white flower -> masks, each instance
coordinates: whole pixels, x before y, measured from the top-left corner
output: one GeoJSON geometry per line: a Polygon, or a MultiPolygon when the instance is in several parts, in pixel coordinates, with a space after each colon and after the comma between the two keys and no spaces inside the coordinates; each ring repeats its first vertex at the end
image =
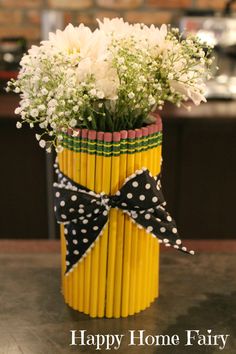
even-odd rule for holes
{"type": "Polygon", "coordinates": [[[87,77],[91,75],[92,71],[92,62],[90,58],[87,58],[83,59],[79,62],[78,67],[76,71],[77,78],[79,83],[81,83],[85,81],[87,77]]]}
{"type": "Polygon", "coordinates": [[[145,82],[148,80],[144,77],[146,76],[141,75],[139,78],[140,81],[144,83],[145,82]]]}
{"type": "Polygon", "coordinates": [[[107,57],[108,38],[103,31],[95,30],[87,40],[81,48],[81,53],[80,51],[81,58],[90,58],[93,62],[100,59],[105,60],[107,57]]]}
{"type": "Polygon", "coordinates": [[[72,106],[74,107],[72,108],[75,113],[78,112],[79,108],[79,106],[78,105],[74,105],[76,106],[72,106]]]}
{"type": "Polygon", "coordinates": [[[171,82],[170,80],[170,84],[172,88],[181,94],[185,95],[193,101],[195,105],[199,105],[201,101],[206,102],[206,100],[205,96],[200,92],[202,91],[204,92],[206,87],[205,84],[203,84],[196,89],[196,87],[191,87],[193,86],[188,85],[188,83],[179,82],[179,81],[172,80],[171,82]]]}
{"type": "Polygon", "coordinates": [[[120,65],[124,64],[124,58],[123,57],[119,57],[117,60],[118,64],[120,65]]]}
{"type": "Polygon", "coordinates": [[[40,104],[38,107],[39,112],[40,111],[44,111],[46,108],[47,107],[43,104],[40,104]]]}
{"type": "Polygon", "coordinates": [[[14,112],[16,114],[20,114],[22,110],[22,108],[21,107],[17,107],[14,112]]]}
{"type": "Polygon", "coordinates": [[[55,150],[56,150],[57,153],[59,153],[63,151],[63,147],[60,145],[58,145],[55,150]]]}
{"type": "MultiPolygon", "coordinates": [[[[21,67],[17,80],[12,80],[8,85],[9,89],[21,94],[20,106],[14,111],[32,127],[36,125],[45,130],[48,142],[41,138],[45,133],[35,135],[41,146],[48,150],[51,146],[57,146],[56,150],[61,151],[60,143],[68,129],[76,127],[81,128],[87,125],[89,129],[93,129],[95,122],[99,128],[99,121],[101,117],[107,118],[104,112],[108,111],[115,128],[118,119],[125,126],[120,128],[125,129],[136,124],[138,116],[143,117],[143,122],[158,105],[161,110],[167,100],[179,106],[188,99],[197,104],[205,100],[204,94],[205,88],[204,80],[209,76],[209,66],[211,61],[207,52],[206,55],[200,42],[191,36],[182,41],[177,32],[164,25],[159,28],[153,25],[149,26],[142,24],[130,24],[121,18],[109,19],[105,18],[102,22],[98,20],[99,28],[92,32],[89,28],[83,25],[75,27],[70,24],[63,31],[59,30],[54,33],[50,33],[47,41],[41,42],[40,46],[33,46],[21,60],[21,67]]],[[[22,123],[18,122],[16,126],[21,127],[22,123]]]]}
{"type": "Polygon", "coordinates": [[[98,19],[97,20],[100,29],[106,34],[115,36],[116,38],[120,38],[128,36],[130,36],[133,30],[133,26],[126,22],[121,18],[115,18],[111,19],[105,18],[104,17],[103,22],[98,19]]]}
{"type": "Polygon", "coordinates": [[[21,104],[22,109],[28,108],[30,105],[30,100],[28,98],[24,98],[26,99],[22,99],[20,102],[20,106],[21,104]]]}
{"type": "Polygon", "coordinates": [[[154,105],[156,102],[155,98],[151,95],[148,97],[148,102],[150,105],[154,105]]]}
{"type": "Polygon", "coordinates": [[[52,116],[55,111],[55,107],[49,107],[47,110],[47,114],[48,116],[52,116]]]}
{"type": "Polygon", "coordinates": [[[46,76],[47,77],[43,77],[42,80],[42,81],[46,83],[50,81],[50,79],[46,76]]]}
{"type": "Polygon", "coordinates": [[[49,122],[45,121],[41,123],[40,122],[39,126],[42,130],[43,129],[47,128],[48,124],[48,123],[49,122]]]}
{"type": "Polygon", "coordinates": [[[48,90],[46,88],[42,88],[41,92],[43,96],[44,95],[47,95],[48,94],[48,90]]]}
{"type": "Polygon", "coordinates": [[[129,98],[132,99],[135,97],[135,94],[132,92],[131,91],[128,95],[129,98]]]}
{"type": "Polygon", "coordinates": [[[193,101],[195,105],[198,105],[202,102],[207,102],[207,101],[204,94],[199,90],[198,89],[194,90],[193,89],[189,89],[188,92],[188,97],[193,101]]]}
{"type": "Polygon", "coordinates": [[[41,148],[45,148],[46,144],[46,141],[42,139],[39,141],[39,145],[41,148]]]}
{"type": "Polygon", "coordinates": [[[77,120],[73,118],[74,119],[71,119],[69,123],[72,128],[76,126],[77,124],[77,120]]]}
{"type": "Polygon", "coordinates": [[[30,115],[34,118],[36,118],[38,115],[39,114],[38,109],[35,108],[30,111],[30,115]]]}
{"type": "Polygon", "coordinates": [[[17,129],[23,128],[22,127],[22,123],[20,123],[19,120],[16,124],[17,129]]]}
{"type": "Polygon", "coordinates": [[[96,89],[91,89],[89,93],[93,96],[96,96],[96,92],[97,94],[96,89]]]}
{"type": "Polygon", "coordinates": [[[57,106],[57,100],[53,99],[52,99],[48,102],[48,106],[50,107],[54,107],[57,106]]]}
{"type": "Polygon", "coordinates": [[[79,131],[74,130],[72,134],[73,137],[75,137],[79,136],[79,131]]]}
{"type": "Polygon", "coordinates": [[[56,129],[57,127],[57,126],[56,122],[51,122],[50,125],[52,129],[56,129]]]}
{"type": "MultiPolygon", "coordinates": [[[[163,49],[167,46],[168,42],[166,41],[167,31],[167,27],[164,23],[160,28],[156,27],[153,25],[149,26],[151,27],[145,26],[144,27],[141,34],[145,39],[146,37],[146,43],[147,41],[149,47],[160,47],[158,48],[163,49]]],[[[136,31],[137,35],[139,35],[140,32],[136,31]]]]}
{"type": "Polygon", "coordinates": [[[103,91],[99,90],[98,92],[97,90],[97,96],[99,99],[103,99],[105,96],[103,91]]]}
{"type": "Polygon", "coordinates": [[[119,79],[116,71],[109,62],[102,60],[98,60],[91,66],[90,71],[93,76],[95,80],[94,82],[95,88],[98,92],[102,92],[104,96],[100,98],[104,98],[112,100],[117,99],[117,92],[119,85],[119,79]]]}
{"type": "Polygon", "coordinates": [[[71,24],[69,24],[63,31],[59,30],[56,31],[56,33],[49,33],[49,40],[47,41],[43,41],[42,44],[47,48],[53,47],[54,48],[60,51],[64,52],[68,54],[73,54],[77,52],[79,53],[84,46],[86,46],[86,45],[90,38],[92,34],[91,30],[87,27],[82,24],[81,23],[79,27],[75,27],[71,24]]]}
{"type": "MultiPolygon", "coordinates": [[[[37,57],[39,55],[40,51],[40,47],[35,45],[34,45],[28,50],[28,54],[29,53],[31,57],[37,57]]],[[[28,62],[29,57],[26,55],[24,55],[20,63],[21,65],[24,64],[25,63],[24,61],[26,61],[27,64],[28,62]],[[21,62],[23,61],[23,63],[21,62]]]]}

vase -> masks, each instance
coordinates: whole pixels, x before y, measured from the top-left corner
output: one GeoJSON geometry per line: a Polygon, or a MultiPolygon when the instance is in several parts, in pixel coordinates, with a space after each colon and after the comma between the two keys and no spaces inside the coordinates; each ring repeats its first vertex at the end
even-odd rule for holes
{"type": "MultiPolygon", "coordinates": [[[[158,239],[147,233],[144,229],[140,229],[123,211],[112,207],[109,214],[109,219],[102,234],[96,241],[88,254],[73,269],[69,274],[65,274],[66,266],[66,243],[63,224],[61,227],[61,238],[62,292],[66,303],[73,309],[84,313],[92,317],[118,318],[136,314],[149,307],[159,294],[159,244],[158,239]]],[[[161,120],[158,115],[155,122],[145,127],[139,129],[110,133],[98,132],[86,129],[78,130],[75,138],[69,130],[64,136],[63,144],[64,150],[58,154],[59,170],[72,180],[98,193],[103,192],[108,195],[114,195],[125,182],[126,178],[142,167],[146,167],[154,176],[160,174],[161,158],[162,128],[161,120]]]]}

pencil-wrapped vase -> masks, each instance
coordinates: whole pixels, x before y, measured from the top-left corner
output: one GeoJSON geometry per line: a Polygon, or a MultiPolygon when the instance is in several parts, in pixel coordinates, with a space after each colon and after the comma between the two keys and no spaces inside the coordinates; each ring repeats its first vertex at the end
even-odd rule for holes
{"type": "MultiPolygon", "coordinates": [[[[143,229],[138,228],[125,213],[116,208],[112,208],[109,213],[109,220],[103,231],[102,235],[97,239],[90,251],[69,273],[65,275],[66,265],[66,243],[63,226],[61,226],[62,291],[66,303],[71,307],[92,317],[98,317],[117,318],[135,314],[149,307],[159,294],[159,245],[158,240],[143,229]]],[[[154,175],[160,174],[162,133],[161,120],[158,116],[156,122],[140,129],[110,133],[97,132],[84,129],[78,132],[78,136],[74,137],[68,132],[64,139],[64,150],[58,154],[59,168],[64,174],[74,181],[98,193],[103,192],[108,195],[113,195],[121,188],[126,178],[142,167],[146,167],[154,175]]]]}

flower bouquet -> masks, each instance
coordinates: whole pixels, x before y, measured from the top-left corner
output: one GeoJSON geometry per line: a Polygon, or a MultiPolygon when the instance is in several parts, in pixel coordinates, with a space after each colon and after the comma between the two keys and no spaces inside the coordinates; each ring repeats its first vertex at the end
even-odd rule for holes
{"type": "Polygon", "coordinates": [[[20,94],[21,100],[16,112],[22,116],[17,125],[18,129],[25,123],[38,129],[36,136],[40,146],[50,152],[54,146],[58,156],[55,164],[58,180],[54,185],[56,218],[61,225],[62,275],[62,291],[66,302],[73,308],[95,317],[126,317],[147,308],[159,294],[158,282],[159,242],[183,252],[193,254],[182,244],[174,221],[167,211],[160,184],[162,128],[160,116],[154,112],[162,109],[166,101],[188,108],[188,99],[197,104],[204,100],[205,80],[209,77],[212,60],[210,56],[211,48],[200,42],[197,37],[189,36],[183,38],[178,29],[163,25],[159,28],[142,24],[129,24],[120,19],[104,19],[102,23],[98,20],[99,28],[94,31],[83,25],[74,28],[70,23],[63,31],[58,30],[39,46],[33,46],[21,60],[21,68],[17,80],[9,81],[7,89],[20,94]]]}

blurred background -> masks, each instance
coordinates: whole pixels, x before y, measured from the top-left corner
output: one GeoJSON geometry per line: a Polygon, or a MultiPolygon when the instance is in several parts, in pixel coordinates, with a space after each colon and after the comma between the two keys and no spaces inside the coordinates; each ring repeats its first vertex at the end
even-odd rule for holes
{"type": "Polygon", "coordinates": [[[52,211],[52,183],[53,177],[52,164],[53,156],[47,155],[36,143],[33,131],[26,127],[19,131],[15,127],[17,117],[13,114],[19,100],[15,94],[6,94],[3,89],[8,79],[17,76],[19,60],[28,47],[46,38],[49,31],[54,31],[58,28],[63,28],[69,23],[76,25],[83,23],[93,29],[96,25],[96,18],[107,17],[111,18],[119,16],[130,22],[142,22],[149,25],[167,23],[177,26],[181,29],[196,33],[203,39],[215,46],[216,65],[220,68],[208,85],[208,102],[199,107],[193,107],[191,112],[168,105],[161,114],[163,121],[163,167],[162,176],[163,186],[169,210],[176,219],[182,237],[190,239],[233,239],[236,234],[235,218],[236,182],[236,1],[212,0],[55,0],[0,0],[0,154],[1,158],[0,177],[0,239],[52,239],[60,237],[52,211]]]}

